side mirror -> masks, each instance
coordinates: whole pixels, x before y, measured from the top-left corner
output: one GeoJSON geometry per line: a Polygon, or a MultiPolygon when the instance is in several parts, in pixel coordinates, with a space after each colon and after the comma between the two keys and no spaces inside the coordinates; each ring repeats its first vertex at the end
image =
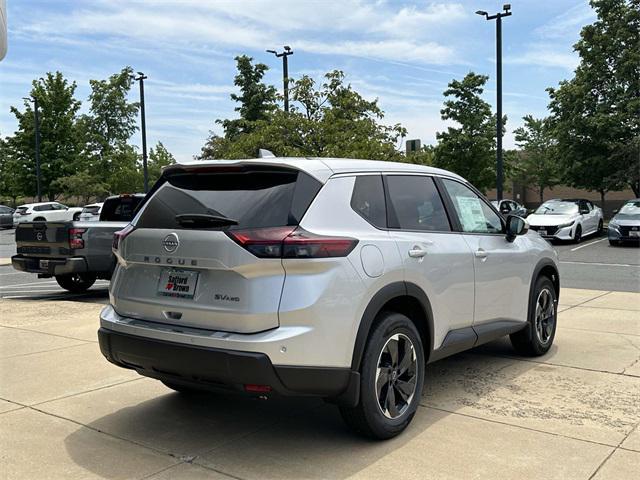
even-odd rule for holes
{"type": "Polygon", "coordinates": [[[528,222],[524,219],[516,215],[512,215],[507,218],[506,229],[506,240],[509,242],[513,242],[517,236],[526,234],[528,232],[529,228],[528,222]]]}
{"type": "Polygon", "coordinates": [[[614,209],[613,212],[614,215],[618,214],[619,210],[620,209],[614,209]]]}

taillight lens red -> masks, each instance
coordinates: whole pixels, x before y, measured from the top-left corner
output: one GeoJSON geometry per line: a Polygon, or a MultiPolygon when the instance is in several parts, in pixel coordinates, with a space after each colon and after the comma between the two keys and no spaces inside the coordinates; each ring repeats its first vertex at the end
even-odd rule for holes
{"type": "Polygon", "coordinates": [[[120,244],[124,238],[134,230],[134,226],[130,224],[123,229],[119,231],[115,232],[113,236],[112,247],[114,250],[118,250],[120,244]]]}
{"type": "Polygon", "coordinates": [[[70,228],[69,231],[69,245],[70,249],[80,249],[84,248],[84,241],[82,237],[87,230],[83,228],[70,228]]]}
{"type": "Polygon", "coordinates": [[[314,258],[343,257],[348,255],[358,243],[357,239],[346,237],[328,236],[313,234],[299,227],[278,227],[274,228],[267,228],[240,230],[231,230],[226,232],[230,238],[259,258],[314,258]]]}

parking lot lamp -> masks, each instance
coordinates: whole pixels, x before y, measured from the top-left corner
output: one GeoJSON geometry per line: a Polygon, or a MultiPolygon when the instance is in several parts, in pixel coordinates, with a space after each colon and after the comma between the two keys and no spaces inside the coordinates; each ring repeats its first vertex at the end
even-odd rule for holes
{"type": "Polygon", "coordinates": [[[502,145],[502,131],[503,127],[502,122],[502,35],[501,18],[512,15],[510,3],[503,6],[503,12],[499,12],[494,15],[490,15],[485,11],[478,10],[474,13],[485,17],[488,20],[496,20],[496,53],[497,61],[496,65],[497,103],[496,109],[497,113],[496,129],[497,137],[497,148],[496,152],[497,168],[497,182],[496,180],[497,200],[500,201],[503,197],[503,168],[502,145]]]}
{"type": "Polygon", "coordinates": [[[148,193],[149,188],[148,183],[147,149],[146,138],[145,104],[144,97],[144,80],[149,78],[141,72],[137,72],[138,76],[133,75],[132,79],[139,82],[140,92],[140,101],[141,123],[142,146],[143,162],[144,191],[144,193],[148,193]]]}
{"type": "Polygon", "coordinates": [[[42,202],[41,185],[40,153],[40,138],[39,125],[40,121],[39,116],[39,109],[38,100],[36,96],[31,97],[23,97],[24,100],[31,102],[34,106],[35,137],[35,152],[36,170],[37,190],[37,194],[38,202],[42,202]]]}
{"type": "Polygon", "coordinates": [[[284,52],[279,53],[275,50],[265,50],[269,53],[275,54],[274,55],[279,58],[282,57],[283,61],[283,75],[284,97],[284,106],[285,112],[289,112],[289,100],[288,77],[288,56],[294,53],[290,46],[284,46],[284,52]]]}

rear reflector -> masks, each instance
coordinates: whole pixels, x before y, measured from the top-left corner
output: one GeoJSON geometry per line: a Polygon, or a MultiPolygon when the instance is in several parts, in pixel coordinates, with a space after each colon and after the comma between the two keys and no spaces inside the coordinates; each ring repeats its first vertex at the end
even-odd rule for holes
{"type": "Polygon", "coordinates": [[[87,231],[83,228],[70,228],[69,231],[69,245],[70,249],[80,249],[84,248],[84,241],[82,238],[83,234],[87,231]]]}
{"type": "Polygon", "coordinates": [[[345,257],[357,246],[358,240],[347,237],[325,236],[311,233],[299,227],[288,227],[265,228],[242,230],[229,230],[225,233],[238,244],[259,258],[314,258],[345,257]]]}
{"type": "Polygon", "coordinates": [[[255,393],[268,393],[272,390],[271,386],[267,385],[245,384],[244,387],[246,392],[255,393]]]}
{"type": "Polygon", "coordinates": [[[123,239],[134,230],[134,225],[128,224],[125,228],[121,230],[114,233],[113,237],[112,246],[113,250],[118,250],[118,249],[123,239]]]}

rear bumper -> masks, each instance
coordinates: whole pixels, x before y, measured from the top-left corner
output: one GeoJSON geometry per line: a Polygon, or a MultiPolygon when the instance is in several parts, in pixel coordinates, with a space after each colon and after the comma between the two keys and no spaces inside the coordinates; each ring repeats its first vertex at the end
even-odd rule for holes
{"type": "Polygon", "coordinates": [[[268,356],[262,353],[229,350],[170,342],[117,332],[101,326],[98,332],[100,348],[106,359],[118,366],[135,370],[141,375],[179,384],[214,390],[225,389],[244,391],[244,385],[267,385],[277,394],[289,396],[317,396],[331,398],[341,403],[352,405],[358,404],[359,374],[346,368],[274,366],[268,356]]]}
{"type": "Polygon", "coordinates": [[[88,266],[85,258],[81,257],[59,258],[48,258],[28,257],[21,255],[16,255],[12,257],[12,266],[17,270],[51,276],[87,272],[88,266]],[[44,260],[48,261],[47,267],[41,267],[40,260],[44,260]]]}

